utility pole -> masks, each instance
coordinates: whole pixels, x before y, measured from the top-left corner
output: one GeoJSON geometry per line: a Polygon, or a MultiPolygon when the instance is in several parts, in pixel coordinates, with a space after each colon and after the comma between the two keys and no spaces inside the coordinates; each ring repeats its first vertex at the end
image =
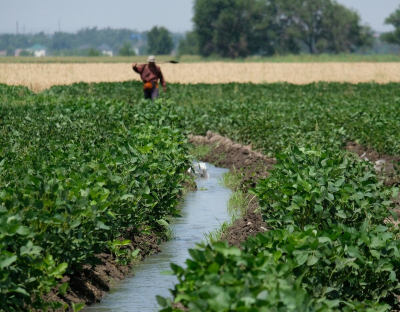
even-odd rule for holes
{"type": "Polygon", "coordinates": [[[60,25],[60,18],[58,21],[58,31],[59,33],[61,28],[60,25]]]}
{"type": "Polygon", "coordinates": [[[17,28],[19,28],[18,24],[18,20],[16,23],[16,33],[18,36],[19,29],[17,28]]]}

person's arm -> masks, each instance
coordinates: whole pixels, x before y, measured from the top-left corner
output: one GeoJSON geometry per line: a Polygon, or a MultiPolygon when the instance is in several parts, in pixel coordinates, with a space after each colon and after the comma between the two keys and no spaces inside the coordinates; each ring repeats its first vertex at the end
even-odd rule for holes
{"type": "Polygon", "coordinates": [[[159,71],[159,78],[161,83],[163,87],[164,92],[166,92],[167,91],[166,84],[165,80],[161,71],[161,68],[159,71]]]}
{"type": "Polygon", "coordinates": [[[145,65],[143,65],[137,66],[137,63],[133,63],[132,66],[132,68],[136,73],[141,74],[143,72],[145,65]]]}

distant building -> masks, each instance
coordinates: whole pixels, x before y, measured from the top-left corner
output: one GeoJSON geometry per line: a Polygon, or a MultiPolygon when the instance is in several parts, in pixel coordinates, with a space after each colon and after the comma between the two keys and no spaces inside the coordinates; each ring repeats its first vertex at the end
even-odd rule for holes
{"type": "Polygon", "coordinates": [[[105,44],[104,44],[100,46],[99,45],[98,49],[101,53],[103,55],[107,55],[111,57],[113,56],[113,52],[110,46],[109,46],[105,44]]]}
{"type": "Polygon", "coordinates": [[[0,50],[0,57],[8,55],[7,54],[7,50],[0,50]]]}
{"type": "Polygon", "coordinates": [[[34,54],[35,57],[42,57],[46,56],[47,51],[45,46],[38,44],[36,44],[31,47],[27,49],[26,50],[34,54]]]}

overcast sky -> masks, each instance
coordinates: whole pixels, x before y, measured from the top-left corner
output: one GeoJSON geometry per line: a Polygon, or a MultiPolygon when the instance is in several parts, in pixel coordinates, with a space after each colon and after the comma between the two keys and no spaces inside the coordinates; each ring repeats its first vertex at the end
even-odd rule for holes
{"type": "MultiPolygon", "coordinates": [[[[74,32],[84,27],[96,27],[103,28],[107,27],[135,29],[141,31],[150,29],[155,25],[167,27],[172,32],[183,32],[191,30],[192,26],[191,19],[193,14],[192,9],[193,0],[155,0],[149,1],[137,0],[19,0],[0,0],[0,33],[16,33],[16,22],[19,22],[19,33],[23,32],[25,26],[26,33],[43,31],[47,33],[52,33],[58,30],[59,22],[61,31],[74,32]]],[[[384,19],[400,6],[400,0],[336,0],[339,2],[358,11],[364,22],[369,24],[374,30],[382,32],[393,30],[390,26],[384,24],[384,19]]]]}

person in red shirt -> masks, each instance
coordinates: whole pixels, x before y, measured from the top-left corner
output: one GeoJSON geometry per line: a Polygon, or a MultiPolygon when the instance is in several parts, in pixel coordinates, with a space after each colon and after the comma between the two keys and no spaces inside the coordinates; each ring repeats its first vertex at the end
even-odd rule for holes
{"type": "Polygon", "coordinates": [[[149,56],[148,60],[148,64],[138,66],[137,63],[132,64],[132,67],[135,72],[141,75],[141,78],[144,84],[143,88],[144,94],[145,99],[150,99],[154,100],[159,97],[158,80],[159,80],[163,87],[164,92],[166,92],[166,83],[162,73],[160,67],[156,65],[156,61],[155,56],[149,56]]]}

